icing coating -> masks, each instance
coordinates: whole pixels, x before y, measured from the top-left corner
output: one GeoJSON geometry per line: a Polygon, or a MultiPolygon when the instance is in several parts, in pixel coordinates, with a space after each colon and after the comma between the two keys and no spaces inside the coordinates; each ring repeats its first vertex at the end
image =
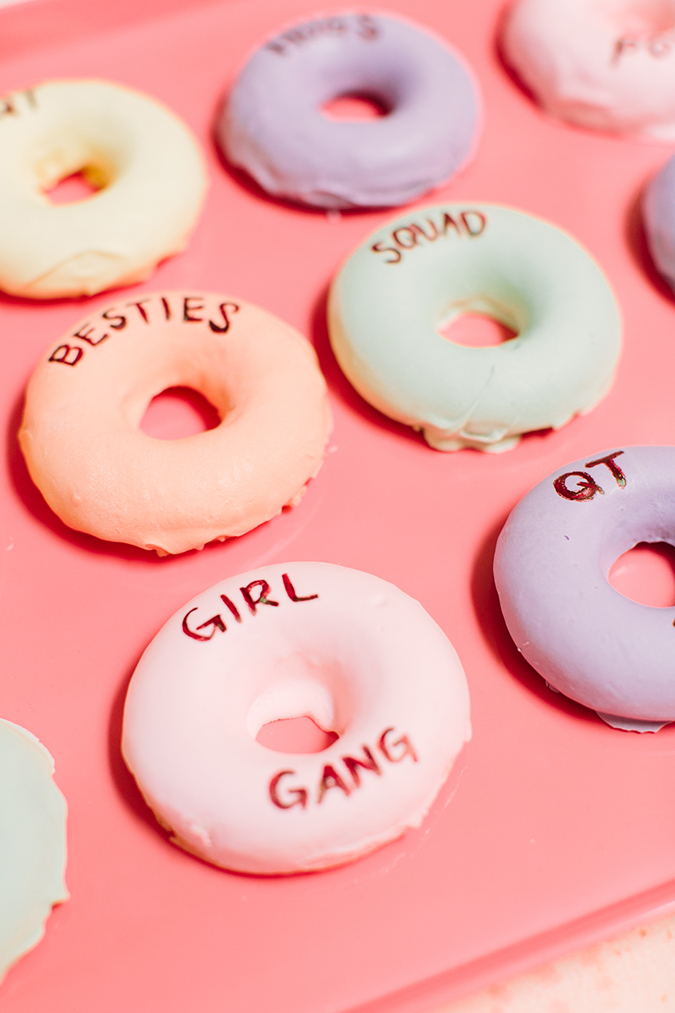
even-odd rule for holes
{"type": "Polygon", "coordinates": [[[90,295],[112,287],[133,284],[149,276],[159,261],[183,249],[202,205],[207,181],[204,162],[198,143],[184,123],[162,103],[132,88],[106,81],[84,79],[51,81],[0,98],[0,211],[4,240],[0,237],[0,287],[7,293],[37,299],[90,295]],[[61,179],[79,171],[103,187],[87,199],[68,204],[52,204],[44,193],[61,179]]]}
{"type": "Polygon", "coordinates": [[[223,581],[186,604],[165,625],[146,650],[132,678],[125,706],[122,745],[124,757],[150,807],[178,845],[221,867],[258,874],[283,874],[315,870],[348,862],[396,837],[422,821],[470,733],[468,687],[455,649],[421,605],[393,585],[367,573],[325,563],[297,562],[267,566],[223,581]],[[335,731],[340,737],[320,753],[283,755],[256,742],[256,734],[268,721],[310,715],[321,728],[335,731]]]}
{"type": "Polygon", "coordinates": [[[655,608],[629,600],[612,587],[607,578],[613,562],[639,542],[675,542],[675,448],[663,446],[619,448],[586,457],[560,468],[525,495],[510,515],[498,541],[494,561],[495,580],[504,617],[511,636],[526,660],[557,690],[601,714],[604,719],[621,727],[612,717],[659,723],[675,720],[675,686],[672,663],[675,634],[675,608],[655,608]]]}
{"type": "Polygon", "coordinates": [[[465,62],[439,37],[405,20],[379,14],[339,13],[292,26],[260,47],[250,58],[228,98],[216,132],[227,159],[246,170],[268,193],[320,207],[341,208],[403,204],[425,193],[461,169],[472,155],[480,114],[477,87],[465,62]],[[322,114],[321,106],[332,99],[355,92],[373,97],[388,111],[382,117],[366,122],[333,121],[322,114]]]}
{"type": "Polygon", "coordinates": [[[66,801],[52,779],[54,764],[51,756],[35,736],[16,724],[0,719],[0,982],[13,963],[42,939],[52,906],[68,899],[64,876],[66,857],[66,801]]]}
{"type": "Polygon", "coordinates": [[[297,502],[320,467],[331,426],[325,385],[313,348],[305,338],[281,320],[253,305],[225,295],[171,292],[124,299],[91,313],[46,352],[29,382],[19,439],[31,476],[52,509],[68,526],[110,541],[122,541],[164,554],[202,547],[206,542],[243,534],[297,502]],[[176,440],[153,439],[138,428],[152,397],[176,385],[199,391],[218,411],[222,423],[212,430],[176,440]]]}
{"type": "Polygon", "coordinates": [[[640,138],[668,141],[675,139],[675,1],[669,0],[652,5],[643,0],[633,4],[622,2],[604,3],[599,0],[516,0],[503,22],[501,45],[506,61],[512,66],[546,111],[552,115],[587,128],[620,133],[640,138]]]}
{"type": "Polygon", "coordinates": [[[421,208],[395,220],[373,233],[345,263],[331,286],[328,310],[330,337],[339,364],[359,393],[380,411],[398,421],[422,430],[429,445],[448,452],[466,447],[495,452],[512,448],[524,432],[565,425],[576,413],[589,411],[606,393],[612,381],[620,347],[621,325],[617,306],[605,277],[586,251],[562,229],[529,215],[494,204],[453,204],[421,208]],[[467,312],[486,314],[513,329],[518,336],[496,347],[462,347],[440,336],[436,328],[467,312]]]}
{"type": "Polygon", "coordinates": [[[650,182],[645,191],[643,201],[643,221],[650,252],[657,268],[671,287],[675,290],[675,157],[671,157],[665,165],[650,182]]]}

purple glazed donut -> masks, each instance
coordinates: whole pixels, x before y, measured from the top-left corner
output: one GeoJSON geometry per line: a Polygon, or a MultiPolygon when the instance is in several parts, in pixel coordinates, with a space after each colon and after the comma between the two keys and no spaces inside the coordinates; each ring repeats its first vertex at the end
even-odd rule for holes
{"type": "Polygon", "coordinates": [[[479,116],[479,100],[473,77],[464,62],[437,37],[409,23],[390,16],[347,13],[320,18],[289,28],[253,53],[234,86],[217,127],[218,142],[230,162],[245,169],[268,193],[314,206],[337,209],[365,206],[391,206],[411,201],[447,179],[467,162],[473,151],[479,116]],[[388,112],[375,120],[355,122],[332,120],[323,115],[320,106],[338,97],[357,94],[373,98],[388,112]]]}
{"type": "Polygon", "coordinates": [[[657,268],[671,287],[675,290],[675,155],[665,165],[651,181],[646,189],[643,202],[643,220],[651,255],[657,268]]]}
{"type": "Polygon", "coordinates": [[[494,565],[495,580],[507,627],[520,652],[554,689],[596,711],[612,725],[627,727],[608,716],[663,723],[675,720],[675,608],[650,607],[628,599],[612,587],[606,577],[617,558],[640,542],[675,544],[675,447],[649,446],[618,449],[585,457],[558,470],[525,495],[510,515],[498,541],[494,565]]]}

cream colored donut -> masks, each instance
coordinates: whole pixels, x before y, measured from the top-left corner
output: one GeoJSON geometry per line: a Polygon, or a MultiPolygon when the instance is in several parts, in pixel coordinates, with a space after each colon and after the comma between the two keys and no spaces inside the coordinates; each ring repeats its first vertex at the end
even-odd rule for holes
{"type": "Polygon", "coordinates": [[[207,181],[203,158],[197,142],[185,124],[163,104],[139,91],[111,82],[84,79],[51,81],[0,99],[0,288],[14,295],[42,299],[93,294],[115,286],[132,284],[148,277],[159,261],[183,249],[200,210],[207,181]],[[44,193],[61,179],[79,171],[102,187],[88,199],[69,204],[52,204],[44,193]]]}
{"type": "Polygon", "coordinates": [[[39,942],[44,933],[44,925],[53,905],[69,899],[64,877],[66,857],[66,802],[53,780],[54,763],[50,754],[34,735],[17,725],[0,719],[0,982],[12,963],[39,942]]]}
{"type": "Polygon", "coordinates": [[[501,42],[505,58],[550,114],[585,127],[640,137],[668,141],[675,140],[675,0],[515,0],[504,21],[501,42]]]}
{"type": "Polygon", "coordinates": [[[127,542],[165,555],[202,547],[206,542],[243,534],[298,501],[306,485],[320,468],[331,424],[324,381],[311,344],[287,324],[258,307],[224,295],[172,292],[122,300],[85,318],[47,351],[29,383],[19,440],[32,478],[53,510],[70,526],[107,540],[127,542]],[[170,441],[151,438],[138,428],[151,398],[175,385],[196,389],[217,409],[222,421],[216,428],[196,435],[170,441]]]}
{"type": "Polygon", "coordinates": [[[219,866],[252,873],[283,874],[315,870],[345,863],[397,837],[423,819],[470,733],[468,688],[462,666],[449,640],[419,603],[388,582],[366,573],[327,563],[299,562],[268,566],[229,578],[196,597],[170,619],[146,650],[132,677],[125,706],[122,746],[124,757],[149,805],[179,845],[219,866]],[[261,727],[272,720],[310,715],[320,727],[337,732],[340,737],[320,753],[280,754],[255,741],[261,727]]]}

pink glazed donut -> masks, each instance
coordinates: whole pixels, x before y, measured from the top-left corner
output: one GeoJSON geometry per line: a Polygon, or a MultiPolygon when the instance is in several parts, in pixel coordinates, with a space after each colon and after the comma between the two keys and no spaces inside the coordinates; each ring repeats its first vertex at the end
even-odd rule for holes
{"type": "Polygon", "coordinates": [[[441,39],[414,24],[392,16],[347,12],[322,17],[292,26],[267,42],[252,55],[233,88],[217,128],[218,140],[228,160],[246,170],[268,193],[314,206],[332,208],[397,205],[414,200],[461,169],[473,153],[480,115],[478,90],[464,61],[441,39]],[[321,111],[322,105],[341,96],[363,94],[381,104],[386,113],[375,120],[356,122],[330,120],[321,111]]]}
{"type": "Polygon", "coordinates": [[[585,457],[558,470],[530,491],[513,510],[499,538],[494,561],[495,580],[507,627],[520,652],[551,686],[567,696],[595,710],[613,725],[612,717],[664,723],[675,720],[675,608],[654,608],[628,599],[612,587],[606,578],[615,560],[640,542],[665,542],[675,545],[675,446],[628,447],[585,457]]]}
{"type": "Polygon", "coordinates": [[[549,114],[582,126],[642,138],[675,141],[675,1],[621,0],[516,0],[504,21],[501,42],[505,58],[549,114]]]}
{"type": "Polygon", "coordinates": [[[421,605],[393,585],[367,573],[325,563],[299,562],[268,566],[227,579],[193,599],[168,621],[146,650],[132,678],[125,704],[122,753],[150,807],[178,845],[220,867],[256,874],[286,874],[317,870],[351,861],[421,823],[470,733],[468,688],[462,667],[451,643],[421,605]],[[340,737],[321,753],[281,754],[255,741],[260,728],[272,720],[309,715],[322,729],[335,731],[340,737]]]}
{"type": "Polygon", "coordinates": [[[95,311],[47,351],[29,383],[19,439],[31,476],[52,509],[69,526],[106,540],[126,542],[164,555],[201,547],[208,541],[241,535],[296,503],[321,465],[331,425],[325,386],[312,345],[289,325],[256,306],[224,295],[170,293],[145,295],[95,311]],[[139,429],[145,410],[154,396],[177,385],[198,390],[218,411],[222,423],[212,430],[176,440],[156,440],[139,429]]]}

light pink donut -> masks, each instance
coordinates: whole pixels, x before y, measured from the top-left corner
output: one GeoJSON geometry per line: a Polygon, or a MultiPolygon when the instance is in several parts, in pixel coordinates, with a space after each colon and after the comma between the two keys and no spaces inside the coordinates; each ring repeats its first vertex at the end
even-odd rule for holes
{"type": "Polygon", "coordinates": [[[132,678],[125,706],[122,746],[124,758],[160,823],[171,830],[176,844],[218,866],[251,873],[287,874],[343,864],[397,837],[422,821],[470,733],[468,690],[463,670],[452,644],[419,603],[393,585],[367,573],[325,563],[297,562],[270,566],[227,579],[193,599],[168,621],[146,650],[132,678]],[[340,737],[321,753],[281,754],[255,741],[261,727],[272,720],[310,715],[321,728],[337,732],[340,737]]]}
{"type": "Polygon", "coordinates": [[[501,42],[504,56],[549,113],[582,126],[640,137],[669,141],[675,140],[675,0],[516,0],[504,21],[501,42]]]}
{"type": "Polygon", "coordinates": [[[19,439],[31,476],[52,509],[71,527],[110,541],[121,541],[165,554],[200,548],[208,541],[240,535],[278,514],[284,506],[296,503],[321,465],[330,427],[325,384],[311,345],[289,325],[256,306],[225,295],[168,292],[127,299],[91,314],[46,353],[30,381],[19,439]],[[199,391],[218,411],[222,423],[210,431],[171,441],[151,438],[138,428],[152,397],[176,385],[199,391]]]}

